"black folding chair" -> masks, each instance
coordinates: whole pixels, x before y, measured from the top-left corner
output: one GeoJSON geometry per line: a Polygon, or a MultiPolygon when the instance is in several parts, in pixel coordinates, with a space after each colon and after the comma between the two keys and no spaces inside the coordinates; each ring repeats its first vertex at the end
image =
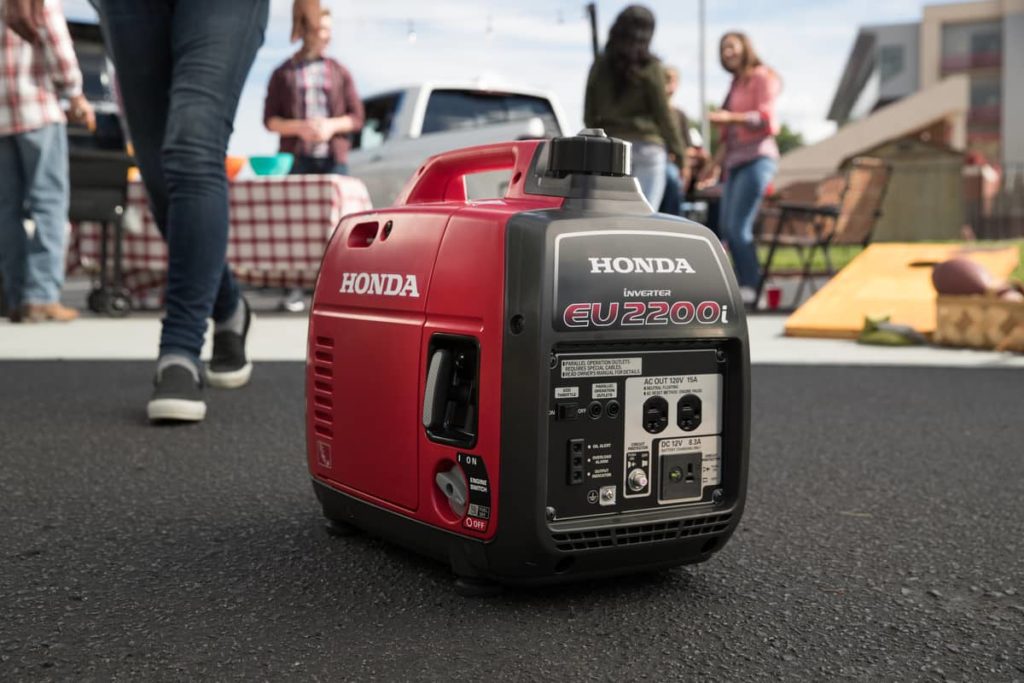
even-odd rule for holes
{"type": "Polygon", "coordinates": [[[771,268],[778,248],[791,248],[797,251],[800,262],[800,282],[793,301],[794,308],[799,302],[807,285],[816,292],[814,277],[822,275],[831,277],[836,273],[830,250],[833,245],[846,244],[868,246],[880,215],[891,172],[891,166],[881,160],[867,157],[854,158],[846,172],[837,199],[834,178],[819,184],[816,201],[811,203],[782,201],[766,211],[764,224],[773,227],[761,232],[756,239],[759,244],[767,244],[769,248],[757,292],[758,301],[768,279],[776,274],[771,268]],[[821,250],[826,270],[815,272],[813,264],[815,253],[821,250]]]}

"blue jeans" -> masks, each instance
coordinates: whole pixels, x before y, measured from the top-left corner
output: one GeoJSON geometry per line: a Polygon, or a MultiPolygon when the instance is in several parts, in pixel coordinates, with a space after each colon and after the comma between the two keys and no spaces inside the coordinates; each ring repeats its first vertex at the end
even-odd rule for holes
{"type": "Polygon", "coordinates": [[[642,192],[649,203],[655,211],[660,206],[665,188],[666,176],[667,152],[662,144],[638,141],[633,141],[632,146],[632,174],[639,182],[642,192]]]}
{"type": "Polygon", "coordinates": [[[168,271],[160,354],[179,353],[198,360],[209,317],[219,322],[230,318],[239,302],[239,289],[226,264],[228,229],[228,197],[224,159],[242,86],[264,37],[270,0],[100,0],[101,15],[119,80],[126,117],[153,214],[168,247],[168,271]]]}
{"type": "Polygon", "coordinates": [[[776,172],[777,160],[767,157],[759,157],[752,161],[729,169],[721,200],[719,218],[721,230],[729,246],[740,286],[757,288],[761,274],[753,234],[754,225],[764,193],[776,172]]]}
{"type": "Polygon", "coordinates": [[[348,175],[348,168],[347,163],[341,163],[337,162],[332,158],[320,158],[301,156],[296,156],[290,174],[292,175],[309,174],[329,174],[348,175]]]}
{"type": "Polygon", "coordinates": [[[681,188],[681,175],[679,167],[672,163],[667,163],[666,168],[666,176],[665,187],[662,200],[658,209],[659,212],[677,216],[681,214],[681,207],[683,198],[681,188]]]}
{"type": "Polygon", "coordinates": [[[52,124],[33,131],[0,137],[0,270],[8,311],[15,311],[25,304],[44,304],[58,301],[64,278],[64,250],[69,198],[67,134],[64,124],[52,124]],[[24,218],[30,218],[35,224],[34,234],[30,240],[24,226],[24,218]]]}

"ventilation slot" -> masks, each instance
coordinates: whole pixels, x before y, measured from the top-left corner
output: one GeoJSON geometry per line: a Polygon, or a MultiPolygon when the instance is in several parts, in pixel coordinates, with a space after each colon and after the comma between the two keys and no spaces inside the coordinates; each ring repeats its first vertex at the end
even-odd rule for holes
{"type": "Polygon", "coordinates": [[[311,351],[313,365],[312,392],[315,407],[313,411],[313,427],[316,434],[331,440],[333,436],[333,351],[334,342],[333,338],[322,336],[315,336],[311,351]]]}
{"type": "Polygon", "coordinates": [[[727,529],[731,514],[724,514],[669,522],[620,527],[613,527],[575,532],[551,534],[557,549],[563,551],[577,551],[675,540],[686,537],[720,533],[727,529]]]}

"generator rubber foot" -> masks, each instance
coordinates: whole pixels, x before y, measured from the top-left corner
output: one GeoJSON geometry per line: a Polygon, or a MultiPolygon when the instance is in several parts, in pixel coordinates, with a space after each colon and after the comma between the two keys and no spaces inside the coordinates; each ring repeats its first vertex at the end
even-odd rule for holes
{"type": "Polygon", "coordinates": [[[338,520],[328,519],[325,522],[325,529],[328,534],[334,537],[349,537],[359,534],[358,528],[346,522],[338,520]]]}
{"type": "Polygon", "coordinates": [[[454,585],[457,593],[464,597],[475,597],[479,598],[496,596],[503,592],[503,587],[499,584],[493,581],[483,579],[464,577],[456,577],[454,585]]]}

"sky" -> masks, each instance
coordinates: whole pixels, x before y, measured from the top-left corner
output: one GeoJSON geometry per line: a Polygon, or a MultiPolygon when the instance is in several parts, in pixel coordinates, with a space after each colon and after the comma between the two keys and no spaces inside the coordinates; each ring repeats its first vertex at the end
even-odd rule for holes
{"type": "MultiPolygon", "coordinates": [[[[470,82],[480,79],[509,86],[527,86],[551,91],[562,105],[571,133],[582,126],[582,105],[585,80],[592,59],[589,23],[584,14],[584,1],[570,0],[322,0],[335,17],[334,38],[329,53],[348,67],[363,98],[390,88],[427,81],[470,82]]],[[[718,104],[724,97],[730,80],[717,60],[717,41],[726,30],[746,31],[764,61],[781,74],[785,86],[777,106],[781,120],[813,142],[828,136],[835,128],[825,117],[858,28],[863,25],[918,21],[924,0],[707,0],[707,99],[718,104]]],[[[289,43],[292,0],[271,0],[271,16],[264,44],[249,75],[238,109],[230,151],[238,155],[276,152],[276,137],[264,130],[262,123],[263,99],[271,71],[297,49],[289,43]]],[[[699,47],[698,0],[655,0],[646,2],[658,18],[652,49],[665,62],[681,69],[682,82],[673,102],[692,117],[699,109],[698,80],[699,47]]],[[[601,44],[616,14],[629,3],[619,0],[597,0],[601,44]]],[[[85,0],[63,0],[68,18],[93,19],[96,15],[85,0]]]]}

